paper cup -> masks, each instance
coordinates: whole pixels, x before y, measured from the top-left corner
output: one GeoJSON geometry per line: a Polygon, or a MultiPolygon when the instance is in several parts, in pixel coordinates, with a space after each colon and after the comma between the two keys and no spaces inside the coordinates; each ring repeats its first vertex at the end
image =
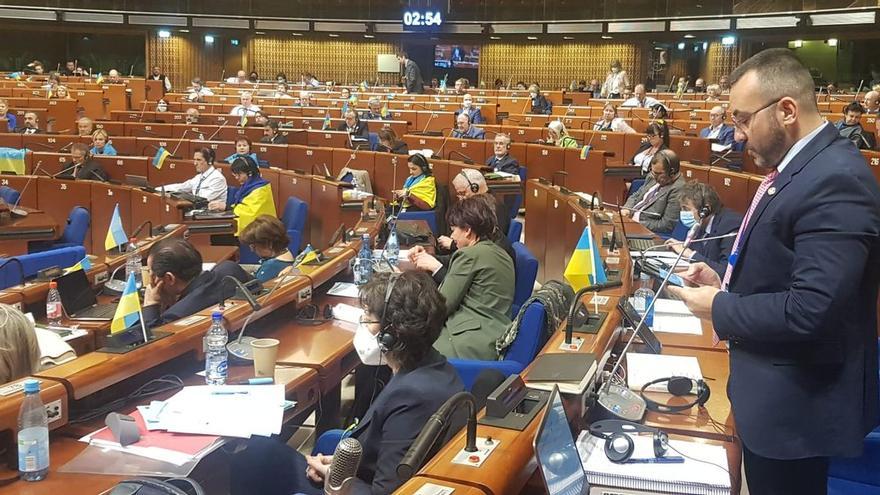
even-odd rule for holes
{"type": "Polygon", "coordinates": [[[255,377],[270,377],[274,378],[275,367],[277,356],[278,348],[280,344],[279,340],[270,338],[263,338],[252,341],[251,345],[253,350],[255,377]]]}

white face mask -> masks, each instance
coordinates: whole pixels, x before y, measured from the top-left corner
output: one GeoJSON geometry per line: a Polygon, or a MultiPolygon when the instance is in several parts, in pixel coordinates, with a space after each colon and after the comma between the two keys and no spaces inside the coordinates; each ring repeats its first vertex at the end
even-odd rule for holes
{"type": "Polygon", "coordinates": [[[531,98],[534,99],[537,97],[537,93],[532,92],[530,93],[529,93],[531,98]]]}
{"type": "Polygon", "coordinates": [[[463,107],[466,108],[470,108],[472,105],[472,101],[470,100],[463,100],[463,107]]]}
{"type": "Polygon", "coordinates": [[[359,324],[355,332],[353,340],[353,344],[357,353],[363,364],[373,366],[377,366],[382,364],[382,353],[379,347],[377,336],[370,331],[365,324],[359,324]]]}

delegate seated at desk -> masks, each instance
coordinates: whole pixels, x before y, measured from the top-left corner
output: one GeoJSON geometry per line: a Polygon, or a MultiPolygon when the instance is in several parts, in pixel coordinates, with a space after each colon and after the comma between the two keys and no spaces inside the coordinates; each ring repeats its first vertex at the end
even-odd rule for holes
{"type": "Polygon", "coordinates": [[[500,133],[495,136],[493,147],[493,155],[488,158],[485,165],[492,168],[494,172],[502,172],[519,175],[520,165],[516,158],[512,157],[509,153],[511,145],[511,139],[508,134],[500,133]]]}
{"type": "Polygon", "coordinates": [[[260,259],[260,265],[254,274],[255,278],[263,283],[276,277],[284,270],[294,265],[295,258],[289,249],[290,239],[283,223],[276,218],[268,215],[260,215],[241,232],[240,239],[241,244],[249,247],[260,259]]]}
{"type": "Polygon", "coordinates": [[[231,209],[237,218],[237,229],[235,235],[239,236],[242,230],[258,216],[263,215],[277,216],[271,184],[261,176],[258,165],[248,156],[238,158],[232,163],[231,172],[242,186],[232,190],[226,201],[225,205],[218,201],[209,203],[209,209],[216,210],[231,209]]]}
{"type": "Polygon", "coordinates": [[[429,162],[423,155],[416,153],[408,157],[408,167],[410,175],[404,183],[403,189],[392,191],[395,198],[403,201],[402,208],[406,210],[432,210],[436,203],[436,182],[433,176],[429,162]]]}
{"type": "Polygon", "coordinates": [[[231,164],[238,158],[245,157],[249,157],[259,166],[260,162],[256,153],[252,152],[252,146],[251,142],[247,137],[241,136],[236,139],[235,144],[236,152],[226,157],[224,161],[231,164]]]}
{"type": "Polygon", "coordinates": [[[100,165],[91,159],[87,145],[83,143],[73,143],[70,151],[71,161],[62,165],[62,170],[56,177],[67,179],[95,180],[107,182],[109,176],[100,165]]]}
{"type": "Polygon", "coordinates": [[[376,151],[404,155],[408,155],[408,146],[406,142],[399,140],[394,130],[389,126],[378,131],[379,146],[378,146],[376,151]]]}
{"type": "Polygon", "coordinates": [[[345,112],[344,121],[337,127],[336,131],[347,132],[351,138],[357,139],[368,140],[369,138],[369,130],[367,122],[361,120],[358,115],[356,110],[350,108],[345,112]]]}
{"type": "Polygon", "coordinates": [[[223,294],[221,290],[225,289],[225,293],[231,295],[234,289],[225,285],[221,286],[224,277],[230,275],[242,282],[246,282],[252,279],[238,264],[228,261],[219,262],[211,271],[202,271],[202,256],[188,241],[178,238],[168,238],[160,241],[151,247],[147,260],[150,279],[145,291],[143,313],[144,322],[149,327],[156,327],[189,316],[218,303],[223,294]]]}
{"type": "MultiPolygon", "coordinates": [[[[403,456],[432,414],[453,395],[463,390],[463,385],[453,367],[432,346],[439,334],[446,312],[443,299],[429,276],[415,271],[400,274],[378,273],[360,289],[360,302],[365,310],[354,336],[354,346],[363,364],[374,366],[386,364],[392,369],[392,378],[371,404],[364,417],[351,431],[350,436],[358,440],[363,448],[362,460],[349,494],[390,494],[401,485],[396,469],[403,456]]],[[[277,439],[254,437],[248,441],[248,447],[233,458],[231,474],[231,494],[288,495],[298,493],[319,495],[324,493],[322,485],[333,457],[328,455],[304,456],[277,439]]]]}
{"type": "Polygon", "coordinates": [[[452,255],[447,272],[439,290],[445,296],[448,316],[440,337],[435,344],[435,348],[449,358],[492,360],[498,359],[496,342],[510,326],[511,321],[509,316],[514,294],[515,281],[513,259],[492,240],[497,228],[492,198],[484,193],[453,203],[447,216],[452,238],[458,247],[457,251],[452,255]]]}
{"type": "Polygon", "coordinates": [[[9,305],[0,303],[0,317],[4,323],[0,327],[0,385],[32,375],[40,369],[41,355],[34,326],[19,310],[9,305]]]}
{"type": "Polygon", "coordinates": [[[115,149],[110,141],[108,133],[103,129],[98,129],[92,134],[93,146],[89,151],[91,155],[97,156],[95,155],[117,156],[118,154],[117,150],[115,149]]]}
{"type": "Polygon", "coordinates": [[[726,112],[724,108],[720,106],[716,106],[711,109],[709,114],[710,120],[710,125],[700,131],[699,137],[711,139],[720,145],[726,147],[731,148],[737,151],[742,151],[742,144],[735,142],[734,135],[734,127],[726,124],[725,121],[726,112]]]}
{"type": "MultiPolygon", "coordinates": [[[[697,182],[688,182],[682,187],[680,195],[680,221],[689,229],[698,222],[700,223],[699,233],[694,237],[695,241],[712,237],[737,233],[743,220],[743,215],[724,207],[717,193],[710,185],[697,182]]],[[[732,236],[723,238],[693,243],[686,251],[684,258],[694,261],[707,263],[719,276],[724,276],[735,240],[732,236]]],[[[665,242],[675,253],[680,253],[683,247],[682,243],[672,238],[665,242]]]]}
{"type": "Polygon", "coordinates": [[[485,139],[485,131],[482,129],[473,125],[472,124],[468,115],[469,114],[461,113],[456,118],[457,127],[453,130],[452,135],[453,138],[466,139],[485,139]]]}
{"type": "Polygon", "coordinates": [[[195,166],[196,174],[193,178],[181,183],[164,185],[164,192],[186,192],[205,199],[210,203],[214,202],[214,209],[224,210],[227,197],[227,183],[222,171],[214,167],[215,153],[213,149],[205,147],[193,152],[193,159],[195,166]]]}
{"type": "Polygon", "coordinates": [[[680,163],[676,154],[670,150],[660,150],[653,156],[650,169],[651,173],[641,187],[627,199],[621,214],[639,222],[654,233],[663,234],[671,233],[679,221],[681,209],[679,199],[681,189],[686,182],[680,173],[680,163]]]}
{"type": "Polygon", "coordinates": [[[456,116],[459,114],[465,114],[469,117],[469,121],[473,124],[485,124],[485,119],[482,114],[480,108],[473,107],[473,97],[469,94],[465,94],[462,98],[462,108],[455,111],[456,116]]]}

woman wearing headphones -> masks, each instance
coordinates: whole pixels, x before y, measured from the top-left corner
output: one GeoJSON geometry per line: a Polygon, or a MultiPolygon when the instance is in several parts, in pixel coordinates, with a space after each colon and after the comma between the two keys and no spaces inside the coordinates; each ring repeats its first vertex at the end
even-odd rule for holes
{"type": "Polygon", "coordinates": [[[395,199],[403,199],[403,208],[409,210],[431,210],[435,207],[436,201],[436,182],[433,176],[429,162],[423,155],[417,153],[409,156],[408,161],[408,167],[410,175],[404,183],[403,189],[393,191],[395,199]]]}
{"type": "Polygon", "coordinates": [[[94,156],[98,155],[117,156],[117,151],[110,142],[108,133],[103,129],[97,129],[92,135],[93,146],[90,150],[90,154],[94,156]]]}
{"type": "Polygon", "coordinates": [[[673,151],[666,149],[656,152],[651,159],[650,173],[641,188],[628,198],[621,212],[622,216],[628,216],[639,222],[654,233],[661,234],[670,234],[678,223],[681,209],[679,198],[685,181],[680,172],[680,164],[679,159],[673,151]]]}
{"type": "MultiPolygon", "coordinates": [[[[680,199],[680,220],[686,227],[691,228],[699,222],[700,226],[694,240],[709,238],[737,233],[743,218],[739,213],[724,207],[716,191],[709,185],[693,181],[687,183],[681,188],[680,199]]],[[[726,237],[692,244],[686,251],[683,258],[689,258],[693,261],[705,262],[723,278],[735,240],[735,236],[726,237]]],[[[682,251],[682,243],[672,238],[665,242],[676,254],[682,251]]]]}
{"type": "MultiPolygon", "coordinates": [[[[453,367],[432,346],[440,333],[446,313],[444,299],[429,276],[420,272],[406,272],[400,274],[376,273],[370,281],[360,289],[359,300],[364,312],[354,336],[354,348],[365,365],[387,365],[392,370],[392,378],[374,400],[364,416],[350,431],[350,436],[358,440],[363,448],[362,460],[350,492],[354,494],[391,493],[402,484],[395,469],[431,415],[454,394],[463,390],[463,385],[453,367]]],[[[231,494],[288,495],[292,493],[323,495],[323,484],[333,458],[327,455],[304,456],[277,440],[254,436],[232,465],[237,467],[231,471],[231,494]]]]}
{"type": "MultiPolygon", "coordinates": [[[[226,209],[231,209],[237,217],[237,229],[235,235],[237,236],[256,218],[261,215],[277,216],[271,185],[266,179],[262,178],[257,163],[249,156],[245,155],[234,160],[231,166],[231,171],[236,180],[240,183],[241,187],[231,190],[226,201],[226,209]]],[[[216,209],[221,206],[216,201],[209,204],[209,209],[216,209]]]]}

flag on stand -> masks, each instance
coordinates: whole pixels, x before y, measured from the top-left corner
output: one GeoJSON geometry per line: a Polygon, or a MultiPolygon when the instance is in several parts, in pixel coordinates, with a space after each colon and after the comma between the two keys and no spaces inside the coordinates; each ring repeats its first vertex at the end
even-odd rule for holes
{"type": "Polygon", "coordinates": [[[607,278],[602,263],[599,253],[594,244],[589,221],[583,232],[564,272],[564,276],[575,291],[577,291],[589,285],[606,282],[607,278]]]}
{"type": "Polygon", "coordinates": [[[135,273],[130,273],[122,295],[120,298],[114,317],[111,323],[111,334],[121,332],[137,323],[141,317],[141,309],[135,277],[135,273]]]}
{"type": "Polygon", "coordinates": [[[118,202],[115,206],[114,210],[105,240],[105,249],[108,251],[124,244],[129,240],[124,230],[119,209],[119,205],[118,202]]]}
{"type": "Polygon", "coordinates": [[[172,154],[163,147],[159,147],[152,161],[152,165],[157,169],[161,169],[165,161],[172,154]]]}

